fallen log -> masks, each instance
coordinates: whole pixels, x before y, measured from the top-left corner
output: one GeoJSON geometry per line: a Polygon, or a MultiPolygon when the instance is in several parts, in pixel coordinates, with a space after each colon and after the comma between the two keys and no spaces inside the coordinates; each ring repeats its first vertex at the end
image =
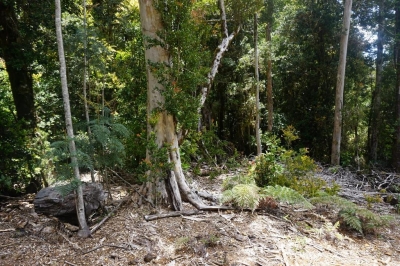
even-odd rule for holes
{"type": "MultiPolygon", "coordinates": [[[[54,216],[61,218],[67,218],[73,223],[76,219],[76,209],[75,194],[73,191],[68,194],[63,196],[59,188],[55,187],[48,187],[40,190],[37,194],[33,202],[36,213],[54,216]]],[[[84,199],[85,213],[86,217],[87,217],[104,204],[105,194],[102,185],[99,183],[82,183],[83,195],[84,199]]]]}

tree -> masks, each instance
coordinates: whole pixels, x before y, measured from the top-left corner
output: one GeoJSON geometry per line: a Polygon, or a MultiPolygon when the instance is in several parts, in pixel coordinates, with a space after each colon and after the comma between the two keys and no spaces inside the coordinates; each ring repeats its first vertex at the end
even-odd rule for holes
{"type": "Polygon", "coordinates": [[[340,45],[340,50],[339,65],[338,69],[336,91],[335,102],[335,106],[334,127],[332,144],[331,165],[339,165],[340,161],[340,153],[342,120],[343,98],[344,85],[346,64],[347,52],[348,40],[350,28],[351,11],[352,5],[352,0],[344,0],[343,28],[342,29],[340,45]]]}
{"type": "Polygon", "coordinates": [[[262,151],[261,143],[260,130],[260,104],[259,93],[260,89],[259,82],[259,62],[258,43],[257,45],[258,39],[258,15],[256,12],[254,15],[254,67],[255,71],[256,101],[256,123],[255,127],[256,135],[257,151],[257,155],[260,155],[262,151]]]}
{"type": "MultiPolygon", "coordinates": [[[[189,188],[183,173],[179,148],[179,134],[184,129],[189,129],[193,127],[193,118],[198,118],[197,114],[206,100],[207,93],[216,74],[223,54],[227,49],[235,34],[228,34],[224,1],[219,0],[219,6],[221,14],[221,20],[224,37],[218,48],[211,69],[207,74],[204,70],[204,66],[198,65],[198,61],[203,60],[200,55],[201,48],[194,44],[189,47],[182,47],[182,42],[191,43],[192,39],[199,38],[188,31],[190,14],[189,3],[180,5],[170,1],[158,2],[151,0],[139,0],[142,31],[144,35],[147,83],[147,131],[149,144],[146,161],[152,166],[144,191],[150,196],[150,201],[153,190],[157,190],[173,209],[182,210],[182,200],[188,201],[198,209],[219,209],[206,206],[198,196],[189,188]],[[206,86],[196,90],[205,81],[206,86]]],[[[254,8],[250,8],[248,2],[243,1],[244,7],[254,14],[254,8]]],[[[235,28],[240,30],[240,25],[235,28]]]]}
{"type": "MultiPolygon", "coordinates": [[[[60,65],[60,72],[62,92],[64,106],[65,118],[66,129],[69,143],[69,150],[75,178],[80,181],[80,176],[78,163],[75,144],[72,120],[71,116],[71,112],[69,100],[69,95],[67,83],[66,66],[64,52],[62,33],[61,24],[61,9],[60,0],[55,0],[55,19],[57,40],[58,50],[60,65]]],[[[76,190],[76,208],[80,229],[78,233],[79,237],[88,237],[90,234],[90,230],[86,222],[83,197],[82,187],[79,185],[76,190]]]]}
{"type": "Polygon", "coordinates": [[[268,131],[272,133],[273,125],[273,98],[272,75],[272,55],[271,48],[272,50],[271,40],[271,36],[273,23],[274,1],[272,0],[268,0],[267,3],[266,9],[267,16],[266,31],[266,38],[268,46],[269,46],[267,58],[267,98],[268,120],[268,131]]]}
{"type": "Polygon", "coordinates": [[[395,5],[395,57],[396,79],[396,94],[397,92],[396,99],[396,111],[395,115],[396,117],[395,128],[395,143],[393,149],[393,165],[396,171],[400,171],[400,2],[396,0],[395,5]]]}
{"type": "Polygon", "coordinates": [[[375,89],[373,95],[371,107],[371,115],[369,127],[369,160],[375,163],[377,159],[378,147],[378,141],[380,125],[381,115],[381,94],[382,86],[383,64],[384,59],[383,56],[383,47],[385,27],[385,0],[378,0],[378,22],[377,20],[378,27],[377,46],[376,67],[375,89]]]}
{"type": "MultiPolygon", "coordinates": [[[[160,82],[153,65],[160,64],[170,65],[170,56],[167,50],[163,45],[164,40],[160,38],[159,34],[164,28],[162,22],[161,15],[156,8],[153,0],[139,0],[142,31],[145,38],[145,57],[147,64],[146,72],[147,78],[147,116],[148,126],[147,124],[148,140],[154,139],[157,150],[161,150],[162,156],[167,156],[167,163],[172,164],[172,169],[162,169],[166,171],[157,173],[167,177],[156,180],[150,180],[146,183],[149,198],[153,202],[152,195],[155,184],[158,188],[156,189],[161,192],[164,199],[168,198],[172,208],[175,210],[182,210],[182,197],[191,203],[199,209],[205,206],[199,197],[193,193],[187,184],[182,170],[175,119],[171,114],[164,110],[165,100],[163,93],[165,86],[160,82]]],[[[151,157],[157,156],[147,151],[147,160],[150,161],[151,157]]]]}

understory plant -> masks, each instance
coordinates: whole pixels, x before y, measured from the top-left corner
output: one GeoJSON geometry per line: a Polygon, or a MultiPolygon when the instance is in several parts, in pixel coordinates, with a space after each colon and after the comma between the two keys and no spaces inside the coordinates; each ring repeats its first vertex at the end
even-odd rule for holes
{"type": "Polygon", "coordinates": [[[310,201],[315,205],[324,205],[329,207],[334,208],[339,210],[338,215],[338,220],[344,225],[363,234],[374,232],[379,228],[385,227],[391,224],[395,217],[388,215],[380,215],[373,212],[367,209],[365,209],[350,201],[338,196],[333,196],[325,193],[321,193],[318,197],[311,198],[310,201]]]}

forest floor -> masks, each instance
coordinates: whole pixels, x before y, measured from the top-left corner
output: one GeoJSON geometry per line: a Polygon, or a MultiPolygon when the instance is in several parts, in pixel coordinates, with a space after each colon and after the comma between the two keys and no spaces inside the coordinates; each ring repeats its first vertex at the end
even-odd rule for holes
{"type": "MultiPolygon", "coordinates": [[[[340,230],[338,231],[332,226],[338,214],[331,209],[317,208],[306,210],[283,204],[276,210],[268,212],[225,211],[213,212],[203,212],[195,215],[165,218],[152,221],[145,221],[144,216],[153,213],[168,213],[168,209],[154,209],[146,205],[139,207],[131,200],[126,201],[90,238],[81,239],[67,229],[71,227],[55,218],[35,214],[32,202],[34,194],[23,198],[0,201],[0,265],[169,265],[287,265],[400,265],[400,228],[398,215],[394,226],[376,231],[373,235],[364,236],[358,233],[340,230]]],[[[344,170],[333,174],[322,170],[318,175],[330,182],[334,179],[342,188],[340,194],[346,195],[359,204],[366,205],[364,198],[365,193],[375,193],[363,178],[344,170]]],[[[237,174],[240,169],[212,178],[206,176],[187,178],[196,186],[206,191],[216,194],[221,193],[221,183],[225,178],[237,174]]],[[[109,208],[115,207],[120,199],[129,194],[124,186],[114,186],[112,189],[114,202],[108,202],[109,208]]],[[[381,214],[395,213],[394,207],[386,203],[374,203],[372,208],[381,214]]],[[[189,205],[185,205],[186,210],[194,209],[189,205]]]]}

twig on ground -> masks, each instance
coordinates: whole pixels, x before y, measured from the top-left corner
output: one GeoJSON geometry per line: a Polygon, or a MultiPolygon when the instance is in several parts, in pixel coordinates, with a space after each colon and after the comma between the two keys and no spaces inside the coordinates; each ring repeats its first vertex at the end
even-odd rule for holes
{"type": "Polygon", "coordinates": [[[64,261],[64,263],[72,266],[77,266],[77,265],[67,261],[64,261]]]}
{"type": "Polygon", "coordinates": [[[187,216],[192,215],[200,214],[204,213],[204,212],[196,210],[192,211],[177,211],[160,214],[150,215],[145,215],[144,218],[146,221],[150,221],[164,218],[173,217],[177,217],[185,215],[187,216]]]}
{"type": "Polygon", "coordinates": [[[122,204],[126,202],[130,199],[131,195],[130,194],[128,195],[122,199],[115,209],[113,210],[105,217],[98,223],[94,226],[93,226],[91,230],[91,234],[92,234],[97,230],[101,227],[100,226],[106,222],[116,210],[118,210],[122,204]]]}
{"type": "Polygon", "coordinates": [[[58,231],[57,233],[63,237],[69,244],[73,246],[74,249],[82,251],[82,248],[77,244],[69,240],[65,235],[58,231]]]}
{"type": "Polygon", "coordinates": [[[7,232],[11,232],[16,230],[13,228],[9,228],[11,229],[6,229],[0,230],[0,233],[7,232]]]}

